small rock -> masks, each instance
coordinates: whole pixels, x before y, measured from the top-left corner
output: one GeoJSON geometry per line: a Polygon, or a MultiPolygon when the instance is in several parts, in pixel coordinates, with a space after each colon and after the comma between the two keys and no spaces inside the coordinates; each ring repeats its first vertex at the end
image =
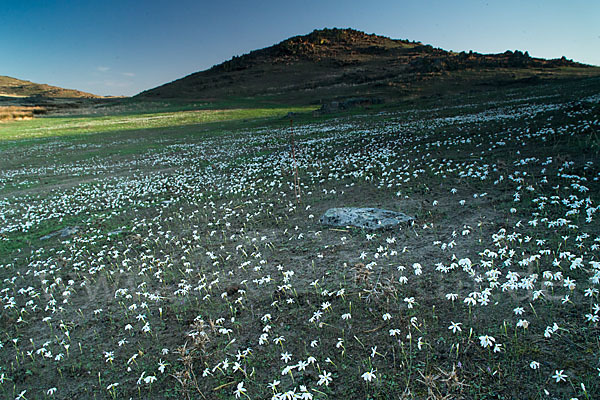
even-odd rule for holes
{"type": "Polygon", "coordinates": [[[388,228],[414,220],[415,219],[402,213],[378,208],[366,208],[344,207],[342,208],[333,208],[326,211],[324,215],[320,218],[320,222],[325,225],[340,227],[352,226],[360,228],[372,230],[388,228]]]}
{"type": "Polygon", "coordinates": [[[79,231],[79,227],[75,226],[76,227],[66,227],[60,230],[59,233],[62,238],[71,236],[75,234],[79,231]]]}

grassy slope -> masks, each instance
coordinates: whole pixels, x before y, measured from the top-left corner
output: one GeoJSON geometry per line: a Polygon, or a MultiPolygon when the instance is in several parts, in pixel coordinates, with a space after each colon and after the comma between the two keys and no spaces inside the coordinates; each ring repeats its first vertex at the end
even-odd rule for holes
{"type": "Polygon", "coordinates": [[[281,117],[290,112],[305,112],[315,109],[314,105],[313,106],[295,107],[240,109],[201,110],[146,114],[148,113],[76,118],[70,117],[56,117],[9,123],[0,126],[0,141],[76,135],[80,134],[110,132],[120,132],[130,130],[137,130],[202,124],[227,121],[281,117]]]}

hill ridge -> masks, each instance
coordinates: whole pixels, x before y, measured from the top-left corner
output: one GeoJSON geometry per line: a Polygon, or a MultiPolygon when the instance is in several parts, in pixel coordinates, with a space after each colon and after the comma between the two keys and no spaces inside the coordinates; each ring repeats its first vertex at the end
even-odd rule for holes
{"type": "MultiPolygon", "coordinates": [[[[528,52],[512,51],[496,54],[481,54],[474,52],[451,52],[415,41],[394,39],[349,28],[326,28],[313,31],[308,34],[291,37],[271,46],[256,50],[230,59],[203,71],[199,71],[158,87],[141,92],[137,97],[146,98],[175,98],[216,99],[237,96],[245,97],[283,95],[301,91],[322,92],[329,88],[336,92],[342,86],[353,87],[358,90],[344,90],[345,94],[358,95],[384,91],[384,87],[405,91],[418,82],[429,79],[436,74],[451,74],[457,71],[484,71],[491,70],[504,73],[516,70],[526,70],[532,72],[527,76],[517,78],[549,75],[542,73],[567,67],[582,69],[590,67],[564,58],[549,60],[530,57],[528,52]]],[[[327,93],[318,93],[319,98],[327,97],[327,93]]]]}
{"type": "Polygon", "coordinates": [[[46,84],[42,84],[3,75],[0,75],[0,97],[29,97],[38,96],[52,98],[98,98],[103,97],[97,95],[73,89],[67,89],[46,84]]]}

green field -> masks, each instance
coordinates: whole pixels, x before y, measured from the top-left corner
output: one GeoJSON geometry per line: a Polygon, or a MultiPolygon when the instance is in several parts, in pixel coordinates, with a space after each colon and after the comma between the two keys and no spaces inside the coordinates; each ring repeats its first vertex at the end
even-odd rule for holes
{"type": "Polygon", "coordinates": [[[271,118],[284,116],[290,112],[307,112],[316,108],[305,105],[305,107],[255,108],[201,110],[111,115],[96,117],[52,117],[35,119],[16,123],[8,123],[0,126],[0,141],[15,140],[88,134],[137,130],[195,125],[227,121],[271,118]]]}

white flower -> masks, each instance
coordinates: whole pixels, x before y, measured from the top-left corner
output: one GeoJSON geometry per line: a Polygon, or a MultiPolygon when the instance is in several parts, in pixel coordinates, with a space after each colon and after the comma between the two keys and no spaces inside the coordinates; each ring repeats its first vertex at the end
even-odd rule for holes
{"type": "Polygon", "coordinates": [[[535,370],[539,368],[540,367],[540,363],[536,361],[531,361],[529,365],[531,369],[534,369],[535,370]]]}
{"type": "Polygon", "coordinates": [[[521,319],[520,319],[517,324],[517,327],[524,327],[522,328],[527,329],[529,325],[529,322],[527,320],[521,319]]]}
{"type": "Polygon", "coordinates": [[[114,361],[114,352],[104,352],[105,360],[106,363],[114,361]]]}
{"type": "Polygon", "coordinates": [[[164,373],[164,371],[167,365],[167,363],[166,363],[161,360],[159,360],[159,365],[158,370],[162,373],[164,373]]]}
{"type": "Polygon", "coordinates": [[[374,379],[376,379],[376,376],[373,369],[369,370],[371,371],[366,372],[360,376],[365,380],[365,381],[370,382],[374,379]]]}
{"type": "Polygon", "coordinates": [[[259,338],[259,345],[263,345],[267,343],[268,341],[268,335],[267,333],[263,333],[259,338]]]}
{"type": "Polygon", "coordinates": [[[599,320],[599,319],[598,315],[596,315],[588,313],[585,316],[588,322],[598,322],[599,320]]]}
{"type": "Polygon", "coordinates": [[[375,346],[371,348],[371,357],[376,357],[374,356],[378,354],[377,351],[377,346],[375,346]]]}
{"type": "Polygon", "coordinates": [[[327,387],[332,380],[331,375],[331,373],[324,370],[323,369],[323,373],[319,375],[319,381],[316,383],[320,386],[324,384],[326,385],[327,387]]]}
{"type": "Polygon", "coordinates": [[[284,376],[288,374],[291,374],[291,372],[295,366],[287,366],[281,371],[281,375],[284,376]]]}
{"type": "Polygon", "coordinates": [[[567,375],[562,373],[565,371],[563,370],[555,370],[555,374],[551,376],[553,377],[552,378],[556,379],[556,383],[558,383],[562,381],[566,381],[567,375]]]}
{"type": "Polygon", "coordinates": [[[313,398],[313,396],[304,385],[300,385],[300,389],[301,393],[298,398],[302,400],[312,400],[313,398]]]}
{"type": "Polygon", "coordinates": [[[487,347],[491,347],[495,341],[495,338],[492,337],[487,335],[482,335],[484,336],[479,336],[481,346],[485,348],[487,347]]]}
{"type": "Polygon", "coordinates": [[[274,382],[268,383],[268,385],[273,391],[277,389],[276,388],[281,382],[277,380],[272,381],[274,382]]]}
{"type": "Polygon", "coordinates": [[[241,365],[240,363],[236,361],[236,363],[235,361],[232,368],[233,372],[240,371],[242,371],[241,365]]]}
{"type": "Polygon", "coordinates": [[[516,315],[522,315],[524,311],[524,308],[522,307],[516,307],[518,308],[514,308],[513,311],[515,314],[516,315]]]}
{"type": "Polygon", "coordinates": [[[308,362],[300,360],[296,366],[296,369],[297,367],[298,371],[302,371],[306,369],[306,368],[309,364],[308,362]]]}
{"type": "Polygon", "coordinates": [[[240,398],[242,394],[246,394],[244,393],[248,390],[244,388],[244,383],[243,381],[239,383],[238,382],[237,388],[234,393],[236,398],[240,398]]]}
{"type": "Polygon", "coordinates": [[[451,320],[451,325],[447,328],[450,330],[454,333],[462,331],[462,330],[460,327],[460,325],[463,323],[456,323],[452,321],[451,320]]]}
{"type": "Polygon", "coordinates": [[[472,297],[467,297],[462,301],[466,304],[472,305],[476,305],[477,301],[472,297]]]}

